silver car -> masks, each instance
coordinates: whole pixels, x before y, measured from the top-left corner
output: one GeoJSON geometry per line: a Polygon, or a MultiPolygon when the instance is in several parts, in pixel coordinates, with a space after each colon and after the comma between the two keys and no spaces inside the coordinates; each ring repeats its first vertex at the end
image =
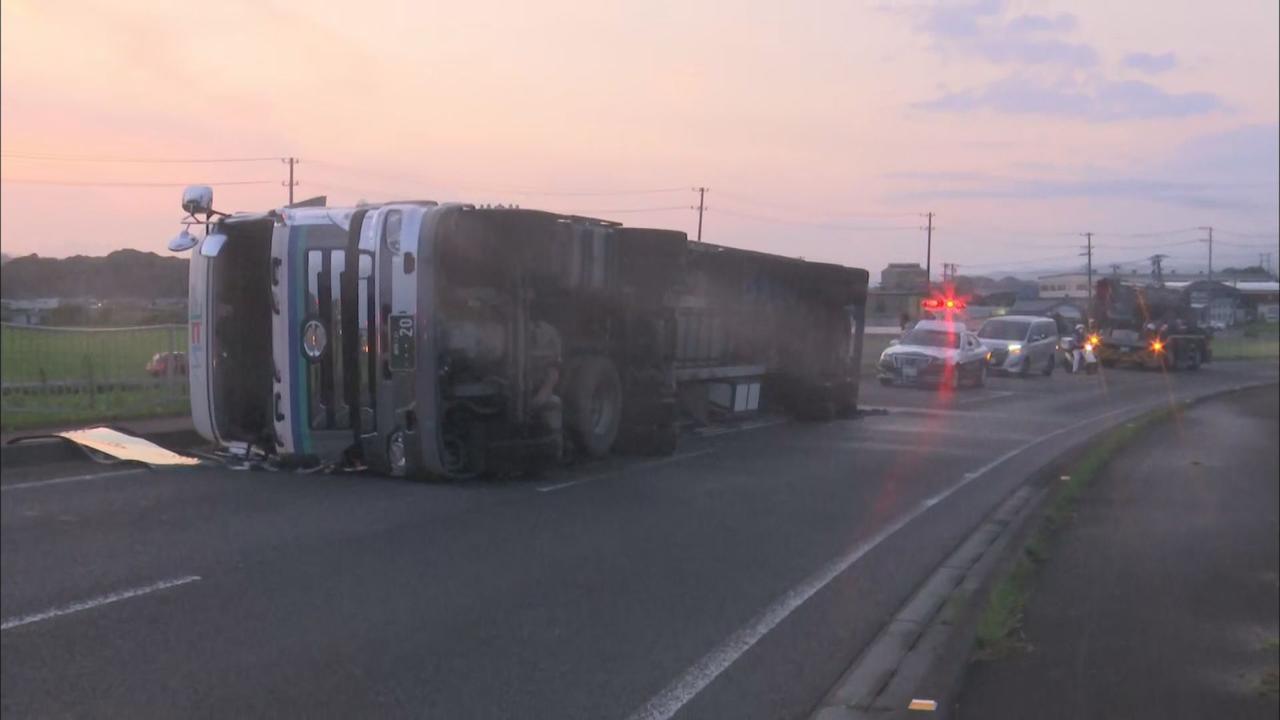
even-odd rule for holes
{"type": "Polygon", "coordinates": [[[1011,315],[988,319],[978,331],[978,337],[991,352],[990,371],[1026,376],[1033,372],[1038,372],[1045,376],[1051,375],[1054,370],[1059,338],[1055,321],[1045,317],[1011,315]]]}
{"type": "Polygon", "coordinates": [[[976,335],[966,330],[964,324],[938,320],[921,320],[883,352],[877,366],[877,375],[881,385],[922,384],[939,385],[957,389],[964,384],[980,386],[986,382],[988,350],[979,341],[976,335]]]}

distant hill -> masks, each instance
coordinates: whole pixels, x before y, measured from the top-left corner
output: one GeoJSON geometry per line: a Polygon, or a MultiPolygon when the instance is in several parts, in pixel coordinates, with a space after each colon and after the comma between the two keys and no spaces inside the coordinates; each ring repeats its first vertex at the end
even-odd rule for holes
{"type": "Polygon", "coordinates": [[[0,269],[0,297],[11,300],[39,298],[92,298],[102,300],[178,298],[187,297],[188,262],[186,258],[160,256],[155,253],[132,250],[118,250],[104,257],[75,256],[63,259],[42,258],[37,255],[9,258],[0,269]]]}

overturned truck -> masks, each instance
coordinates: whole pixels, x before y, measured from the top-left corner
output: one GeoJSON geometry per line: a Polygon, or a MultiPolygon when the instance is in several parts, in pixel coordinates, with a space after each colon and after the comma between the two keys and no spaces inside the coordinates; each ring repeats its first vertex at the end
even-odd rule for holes
{"type": "Polygon", "coordinates": [[[217,214],[207,188],[191,188],[183,198],[189,225],[204,225],[204,236],[180,233],[170,249],[195,248],[190,268],[190,382],[194,424],[201,435],[230,452],[264,455],[286,464],[358,463],[388,474],[463,478],[540,466],[577,456],[599,456],[615,451],[665,455],[675,451],[680,425],[771,408],[818,420],[855,409],[867,280],[863,270],[692,242],[681,232],[623,227],[608,221],[529,210],[418,202],[328,209],[320,199],[263,213],[217,214]]]}

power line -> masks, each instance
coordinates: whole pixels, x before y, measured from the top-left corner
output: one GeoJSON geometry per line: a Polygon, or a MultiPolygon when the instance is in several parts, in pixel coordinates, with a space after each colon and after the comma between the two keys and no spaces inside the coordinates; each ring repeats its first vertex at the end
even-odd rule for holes
{"type": "MultiPolygon", "coordinates": [[[[758,215],[721,208],[714,208],[716,212],[735,217],[769,223],[788,225],[798,225],[835,230],[860,231],[886,231],[918,230],[919,226],[913,225],[891,226],[857,226],[829,223],[784,219],[758,215]]],[[[709,212],[713,208],[707,208],[709,212]]]]}
{"type": "MultiPolygon", "coordinates": [[[[617,190],[542,190],[510,187],[504,188],[474,188],[468,188],[472,192],[494,194],[505,194],[552,197],[557,196],[617,196],[640,195],[682,192],[687,192],[688,187],[672,187],[617,190]]],[[[327,161],[313,160],[311,164],[332,168],[367,177],[378,177],[403,182],[408,182],[433,187],[441,187],[436,181],[412,175],[374,171],[327,161]]]]}
{"type": "MultiPolygon", "coordinates": [[[[753,207],[763,207],[790,212],[815,213],[814,209],[778,203],[771,200],[763,200],[732,191],[725,191],[717,189],[718,196],[724,196],[731,200],[736,199],[753,207]]],[[[872,211],[870,212],[840,212],[839,217],[855,218],[866,217],[913,217],[918,214],[914,212],[900,212],[872,211]]]]}
{"type": "Polygon", "coordinates": [[[1117,245],[1109,243],[1105,246],[1108,248],[1127,249],[1141,249],[1156,248],[1175,247],[1199,243],[1201,241],[1197,239],[1183,241],[1140,244],[1125,244],[1117,245]]]}
{"type": "Polygon", "coordinates": [[[1263,232],[1241,232],[1229,230],[1218,229],[1217,232],[1235,237],[1248,238],[1275,238],[1280,236],[1280,231],[1275,230],[1263,232]]]}
{"type": "MultiPolygon", "coordinates": [[[[103,181],[53,181],[11,178],[0,178],[0,182],[18,184],[56,186],[129,187],[187,187],[193,183],[153,182],[103,181]]],[[[232,181],[224,181],[206,182],[201,184],[216,186],[276,184],[277,180],[234,180],[232,181]]]]}
{"type": "Polygon", "coordinates": [[[1277,243],[1268,241],[1250,242],[1243,242],[1245,243],[1225,241],[1215,238],[1215,243],[1228,246],[1242,248],[1271,247],[1275,247],[1277,243]]]}
{"type": "Polygon", "coordinates": [[[590,209],[578,211],[584,213],[602,214],[607,213],[611,214],[630,213],[652,212],[682,210],[688,210],[689,206],[666,206],[635,208],[603,209],[590,209]]]}
{"type": "Polygon", "coordinates": [[[277,156],[269,157],[196,158],[140,158],[96,156],[70,156],[17,153],[0,153],[0,158],[21,159],[60,162],[124,163],[155,164],[238,163],[275,161],[281,159],[277,156]]]}

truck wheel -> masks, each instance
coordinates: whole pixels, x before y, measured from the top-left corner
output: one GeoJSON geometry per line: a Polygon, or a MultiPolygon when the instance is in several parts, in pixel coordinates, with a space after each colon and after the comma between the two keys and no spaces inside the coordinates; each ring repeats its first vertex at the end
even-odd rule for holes
{"type": "Polygon", "coordinates": [[[1052,375],[1055,369],[1055,360],[1054,356],[1050,356],[1049,360],[1046,364],[1045,368],[1042,372],[1043,376],[1048,377],[1052,375]]]}
{"type": "Polygon", "coordinates": [[[678,430],[673,424],[656,428],[653,433],[647,448],[648,454],[656,456],[669,456],[674,454],[678,443],[678,430]]]}
{"type": "Polygon", "coordinates": [[[828,398],[815,398],[802,405],[797,415],[798,419],[813,422],[829,422],[835,419],[837,412],[835,402],[828,398]]]}
{"type": "Polygon", "coordinates": [[[593,356],[584,359],[577,367],[573,377],[572,385],[566,399],[568,414],[574,439],[583,452],[592,457],[601,457],[608,454],[618,434],[622,412],[622,387],[618,373],[612,361],[605,357],[593,356]]]}
{"type": "Polygon", "coordinates": [[[1184,356],[1185,369],[1189,371],[1196,371],[1200,368],[1202,361],[1201,356],[1201,352],[1198,346],[1192,345],[1186,352],[1184,356]]]}

